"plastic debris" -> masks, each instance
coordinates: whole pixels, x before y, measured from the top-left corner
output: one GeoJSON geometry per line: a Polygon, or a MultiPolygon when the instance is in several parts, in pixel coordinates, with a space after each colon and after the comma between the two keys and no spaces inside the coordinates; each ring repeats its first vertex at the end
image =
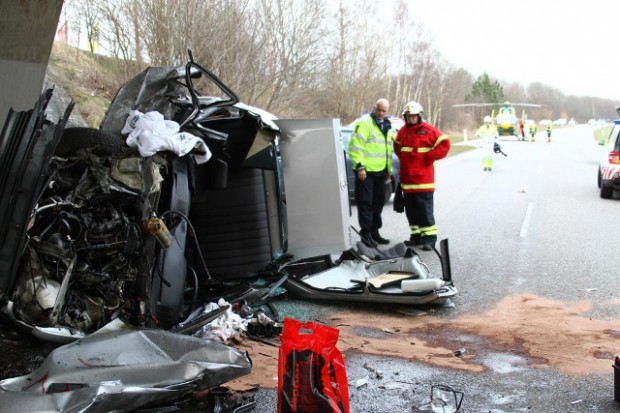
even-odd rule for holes
{"type": "Polygon", "coordinates": [[[466,349],[464,348],[460,348],[462,349],[455,350],[453,353],[453,354],[455,357],[459,357],[463,356],[466,352],[466,349]]]}
{"type": "Polygon", "coordinates": [[[365,378],[361,379],[358,379],[355,383],[356,388],[359,388],[368,384],[368,380],[365,378]]]}

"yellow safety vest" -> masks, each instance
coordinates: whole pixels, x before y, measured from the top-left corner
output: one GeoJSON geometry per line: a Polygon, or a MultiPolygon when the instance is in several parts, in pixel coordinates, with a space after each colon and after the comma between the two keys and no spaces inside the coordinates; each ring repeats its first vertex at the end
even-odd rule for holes
{"type": "Polygon", "coordinates": [[[354,168],[355,169],[362,164],[367,172],[381,172],[387,169],[390,174],[392,171],[392,157],[394,133],[392,129],[389,130],[386,137],[371,116],[367,115],[358,120],[355,125],[348,147],[348,152],[354,168]]]}

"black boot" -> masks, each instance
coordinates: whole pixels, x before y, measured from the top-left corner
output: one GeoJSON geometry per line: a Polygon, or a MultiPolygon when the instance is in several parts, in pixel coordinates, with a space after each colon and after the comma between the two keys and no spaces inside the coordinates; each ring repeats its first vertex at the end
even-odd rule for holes
{"type": "Polygon", "coordinates": [[[360,234],[361,240],[365,245],[371,248],[377,248],[378,244],[373,238],[370,234],[360,234]]]}
{"type": "Polygon", "coordinates": [[[372,235],[372,239],[378,243],[384,245],[389,244],[390,240],[382,237],[382,236],[377,233],[377,234],[372,235]]]}
{"type": "Polygon", "coordinates": [[[412,247],[421,245],[421,241],[419,235],[411,235],[409,240],[404,241],[404,244],[408,247],[412,247]]]}

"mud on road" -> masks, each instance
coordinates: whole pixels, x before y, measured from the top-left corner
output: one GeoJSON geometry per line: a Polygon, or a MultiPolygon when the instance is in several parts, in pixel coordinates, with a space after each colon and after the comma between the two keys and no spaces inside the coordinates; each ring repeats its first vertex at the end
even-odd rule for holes
{"type": "MultiPolygon", "coordinates": [[[[613,398],[613,359],[619,350],[620,320],[595,319],[589,315],[590,305],[588,301],[569,303],[552,300],[533,295],[518,295],[504,298],[493,307],[478,314],[450,314],[450,308],[427,308],[416,316],[406,315],[389,306],[378,308],[322,305],[318,303],[285,302],[281,312],[282,317],[299,315],[286,311],[308,307],[308,321],[319,321],[340,329],[338,348],[344,353],[349,378],[352,411],[380,412],[386,404],[410,408],[422,405],[432,383],[450,384],[465,393],[463,412],[493,411],[564,412],[597,412],[618,411],[613,398]],[[359,389],[354,385],[360,377],[371,377],[370,383],[359,389]],[[540,406],[554,406],[556,397],[562,398],[557,408],[540,406]],[[374,374],[375,370],[384,370],[379,379],[374,374]],[[396,390],[385,389],[400,382],[396,390]],[[517,386],[511,378],[519,377],[517,386]],[[409,389],[400,388],[409,384],[409,389]]],[[[252,373],[224,385],[235,391],[248,392],[260,388],[256,412],[276,412],[278,345],[246,340],[238,348],[249,353],[253,363],[252,373]]],[[[0,324],[2,360],[0,367],[0,379],[32,372],[55,346],[39,342],[15,331],[11,326],[0,324]]],[[[618,306],[617,300],[610,300],[606,305],[618,306]]]]}

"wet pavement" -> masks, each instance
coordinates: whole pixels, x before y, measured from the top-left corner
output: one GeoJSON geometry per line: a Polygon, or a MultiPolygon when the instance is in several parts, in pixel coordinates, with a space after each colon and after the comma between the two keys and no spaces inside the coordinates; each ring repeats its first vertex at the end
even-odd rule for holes
{"type": "Polygon", "coordinates": [[[11,325],[6,321],[0,318],[0,352],[2,356],[0,364],[0,379],[4,379],[27,374],[35,370],[43,361],[48,354],[58,346],[51,344],[42,342],[34,338],[19,332],[11,325]]]}
{"type": "MultiPolygon", "coordinates": [[[[455,307],[434,307],[416,308],[426,313],[425,317],[402,315],[402,330],[394,332],[389,321],[384,325],[351,326],[350,332],[366,343],[386,343],[382,354],[367,354],[363,344],[358,350],[347,347],[353,345],[348,336],[342,335],[338,345],[344,354],[349,385],[351,412],[428,412],[432,385],[444,385],[464,394],[461,412],[479,413],[538,412],[547,413],[618,412],[620,407],[613,399],[613,370],[610,362],[608,374],[567,375],[532,356],[518,343],[503,346],[492,340],[466,331],[433,329],[432,323],[454,317],[458,312],[455,307]],[[424,342],[437,347],[437,353],[428,355],[429,362],[395,356],[391,354],[390,342],[396,334],[405,334],[412,348],[424,342]],[[463,361],[480,367],[475,371],[469,371],[462,368],[463,361]],[[443,358],[443,368],[430,360],[443,358]],[[454,349],[456,353],[441,352],[446,348],[454,349]]],[[[55,346],[37,341],[17,332],[10,325],[0,323],[2,360],[0,367],[0,379],[33,372],[55,346]]],[[[281,316],[336,325],[335,315],[350,310],[364,310],[363,306],[337,305],[325,303],[285,299],[274,303],[281,316]]],[[[259,386],[258,390],[236,395],[256,402],[254,413],[277,413],[277,392],[275,379],[272,387],[259,386]]],[[[213,412],[213,401],[202,393],[201,398],[188,401],[174,407],[185,412],[213,412]]],[[[396,307],[384,306],[367,311],[383,313],[395,313],[396,307]]]]}

